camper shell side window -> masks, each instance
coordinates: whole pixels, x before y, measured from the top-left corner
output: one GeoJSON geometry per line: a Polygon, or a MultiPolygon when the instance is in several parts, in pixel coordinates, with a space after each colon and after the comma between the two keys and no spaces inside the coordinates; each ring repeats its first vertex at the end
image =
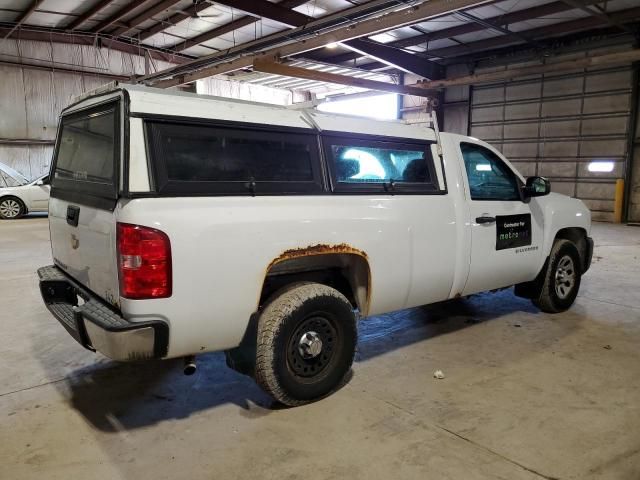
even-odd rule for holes
{"type": "Polygon", "coordinates": [[[431,147],[433,142],[334,132],[322,132],[323,149],[329,169],[334,191],[338,193],[374,193],[413,194],[440,193],[431,147]]]}
{"type": "Polygon", "coordinates": [[[323,187],[317,133],[308,130],[291,128],[285,130],[183,121],[149,119],[145,123],[148,146],[155,172],[155,183],[160,194],[208,195],[212,194],[233,195],[312,194],[323,192],[323,187]]]}

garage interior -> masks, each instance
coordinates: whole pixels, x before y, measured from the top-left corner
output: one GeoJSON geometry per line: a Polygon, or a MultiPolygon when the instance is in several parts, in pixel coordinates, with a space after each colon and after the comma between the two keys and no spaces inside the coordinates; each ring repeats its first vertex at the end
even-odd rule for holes
{"type": "Polygon", "coordinates": [[[549,177],[553,191],[581,199],[592,211],[594,247],[593,266],[584,278],[577,302],[567,313],[546,315],[508,289],[361,320],[358,347],[351,379],[340,391],[322,401],[297,408],[281,408],[250,379],[227,368],[223,354],[202,355],[195,376],[183,377],[181,361],[120,364],[80,348],[51,316],[41,301],[35,269],[51,263],[47,214],[31,214],[16,220],[0,220],[0,278],[4,340],[0,346],[0,479],[52,478],[279,478],[640,479],[640,123],[640,3],[636,0],[281,0],[0,0],[0,161],[32,180],[49,172],[60,111],[77,97],[114,81],[283,105],[296,105],[422,124],[435,112],[442,131],[473,136],[493,144],[524,174],[549,177]]]}

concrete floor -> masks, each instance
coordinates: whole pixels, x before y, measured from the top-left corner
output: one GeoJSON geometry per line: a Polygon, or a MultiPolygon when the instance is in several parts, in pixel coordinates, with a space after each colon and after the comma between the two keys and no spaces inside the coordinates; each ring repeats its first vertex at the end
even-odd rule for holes
{"type": "Polygon", "coordinates": [[[196,376],[183,377],[179,361],[120,365],[81,349],[49,314],[40,300],[34,269],[50,262],[47,221],[45,217],[31,217],[16,221],[0,221],[0,328],[0,479],[46,478],[52,479],[224,479],[235,478],[294,479],[387,479],[414,478],[445,479],[640,479],[640,228],[594,224],[596,246],[593,268],[584,279],[580,297],[570,312],[553,316],[539,313],[526,301],[514,297],[510,291],[395,313],[362,321],[358,355],[351,381],[341,391],[316,404],[294,409],[277,409],[251,380],[225,368],[222,354],[203,355],[196,376]],[[435,370],[443,370],[447,378],[438,381],[432,377],[435,370]]]}

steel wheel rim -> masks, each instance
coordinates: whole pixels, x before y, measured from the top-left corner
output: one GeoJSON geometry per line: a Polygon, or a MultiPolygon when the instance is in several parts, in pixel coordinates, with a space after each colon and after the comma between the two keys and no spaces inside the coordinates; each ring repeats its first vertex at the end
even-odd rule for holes
{"type": "Polygon", "coordinates": [[[288,343],[287,354],[287,362],[290,370],[297,376],[308,378],[321,374],[332,361],[338,341],[337,331],[329,319],[319,314],[315,314],[306,318],[295,330],[288,343]],[[315,347],[305,351],[305,345],[311,344],[315,347]]]}
{"type": "Polygon", "coordinates": [[[20,211],[20,207],[19,203],[15,200],[11,199],[7,199],[0,203],[0,212],[4,217],[9,218],[13,218],[17,217],[20,211]]]}
{"type": "Polygon", "coordinates": [[[558,262],[555,274],[555,290],[558,297],[563,300],[567,298],[572,292],[576,282],[576,271],[573,259],[568,255],[564,255],[558,262]]]}

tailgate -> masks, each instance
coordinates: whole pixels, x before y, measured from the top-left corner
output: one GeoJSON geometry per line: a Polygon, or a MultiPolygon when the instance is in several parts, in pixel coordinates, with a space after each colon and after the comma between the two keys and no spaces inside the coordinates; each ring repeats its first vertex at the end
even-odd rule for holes
{"type": "Polygon", "coordinates": [[[118,197],[121,150],[120,103],[116,99],[103,104],[64,115],[61,119],[53,167],[51,198],[49,206],[49,216],[52,252],[55,263],[78,282],[113,305],[118,305],[119,292],[116,253],[116,222],[114,211],[118,197]]]}

